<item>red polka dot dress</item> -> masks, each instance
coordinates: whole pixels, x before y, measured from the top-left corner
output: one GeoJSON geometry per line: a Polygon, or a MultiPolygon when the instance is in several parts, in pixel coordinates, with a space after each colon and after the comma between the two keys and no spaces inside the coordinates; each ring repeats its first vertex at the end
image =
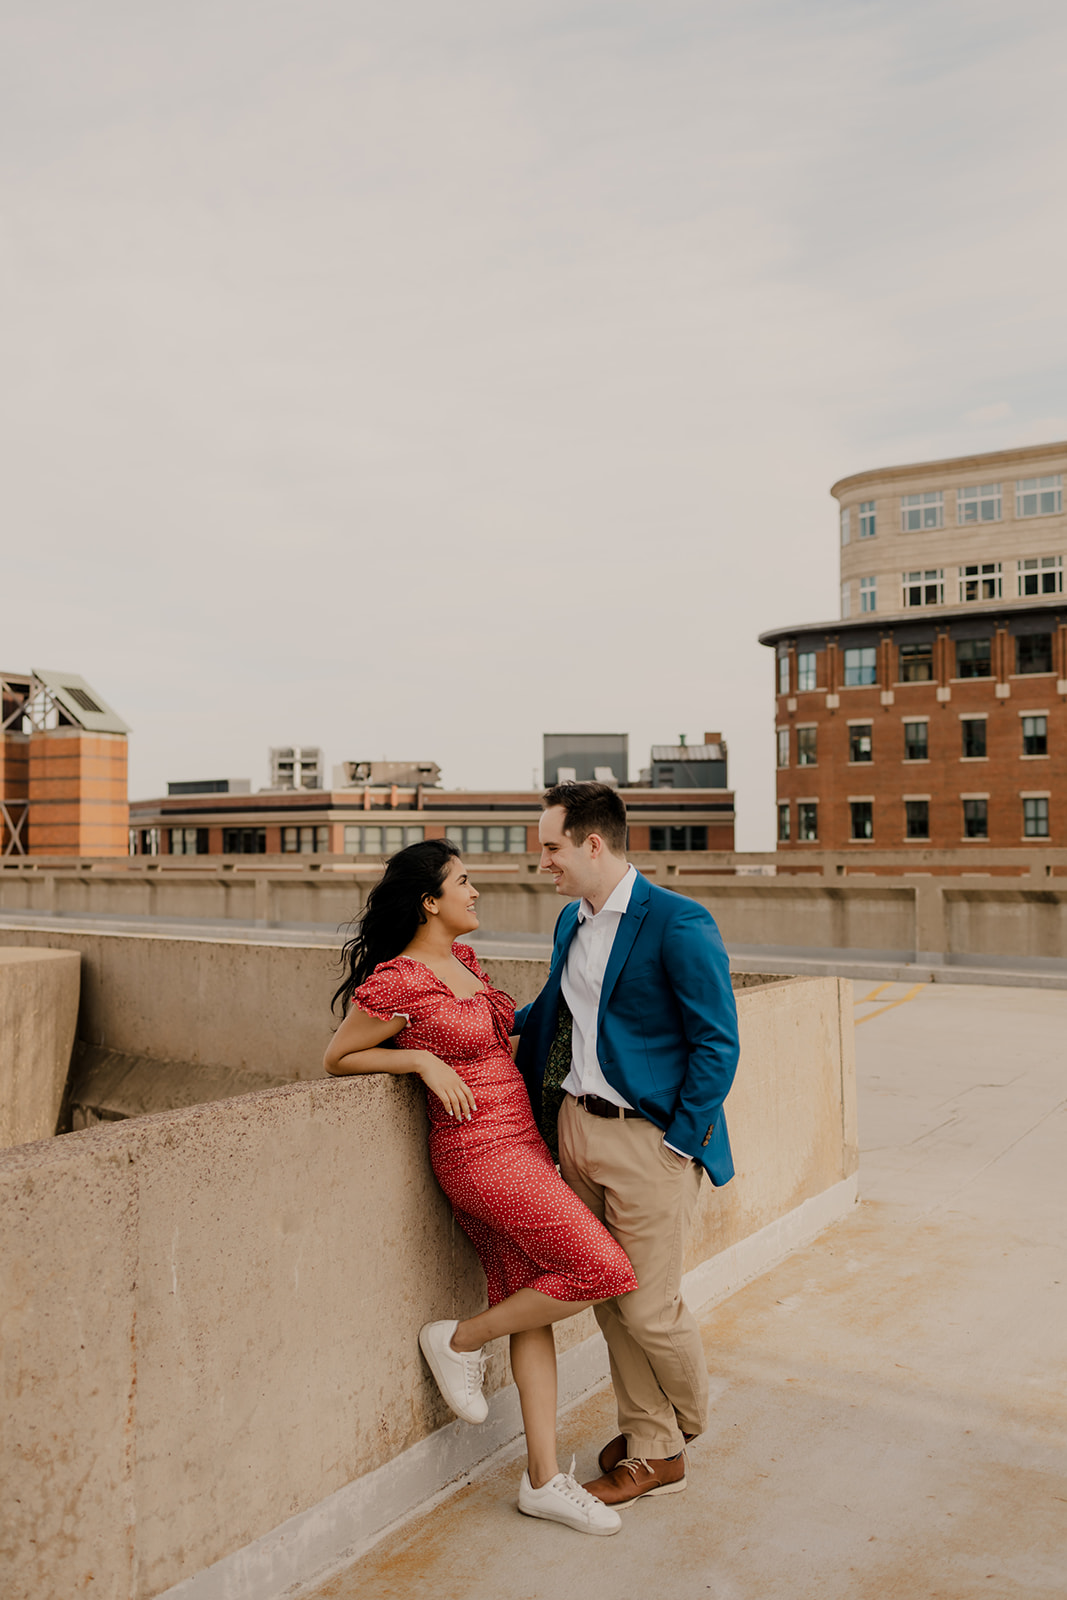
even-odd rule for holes
{"type": "Polygon", "coordinates": [[[448,1063],[472,1089],[478,1106],[469,1123],[451,1118],[435,1095],[427,1093],[430,1156],[434,1173],[480,1258],[486,1274],[490,1306],[526,1286],[564,1302],[596,1300],[628,1293],[638,1286],[626,1253],[563,1181],[534,1122],[525,1085],[512,1059],[508,1041],[516,1010],[509,996],[491,987],[468,944],[455,943],[454,954],[485,985],[482,993],[461,1000],[425,964],[403,955],[380,965],[352,997],[362,1010],[381,1020],[406,1015],[408,1025],[395,1037],[400,1047],[428,1050],[448,1063]]]}

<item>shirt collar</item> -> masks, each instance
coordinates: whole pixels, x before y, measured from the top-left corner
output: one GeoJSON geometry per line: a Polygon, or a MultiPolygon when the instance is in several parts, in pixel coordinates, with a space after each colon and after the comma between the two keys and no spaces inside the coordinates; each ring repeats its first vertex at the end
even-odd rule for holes
{"type": "Polygon", "coordinates": [[[634,865],[629,865],[627,872],[612,892],[599,913],[595,913],[589,901],[583,897],[579,903],[578,922],[582,923],[604,913],[611,912],[623,915],[627,910],[637,875],[634,865]]]}

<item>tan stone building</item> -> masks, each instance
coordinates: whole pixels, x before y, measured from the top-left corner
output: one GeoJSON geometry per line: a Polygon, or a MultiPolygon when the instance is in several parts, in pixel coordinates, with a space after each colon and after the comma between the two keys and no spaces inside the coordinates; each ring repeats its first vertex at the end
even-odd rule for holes
{"type": "Polygon", "coordinates": [[[771,630],[760,639],[776,651],[778,849],[926,846],[1057,844],[1067,843],[1067,608],[1063,588],[1067,525],[1063,504],[1067,442],[858,473],[832,486],[841,510],[841,619],[771,630]]]}
{"type": "Polygon", "coordinates": [[[836,482],[830,491],[840,504],[841,618],[919,613],[936,615],[947,608],[984,606],[1063,594],[1063,565],[1067,552],[1067,521],[1063,509],[1063,483],[1067,468],[1067,442],[858,473],[836,482]]]}

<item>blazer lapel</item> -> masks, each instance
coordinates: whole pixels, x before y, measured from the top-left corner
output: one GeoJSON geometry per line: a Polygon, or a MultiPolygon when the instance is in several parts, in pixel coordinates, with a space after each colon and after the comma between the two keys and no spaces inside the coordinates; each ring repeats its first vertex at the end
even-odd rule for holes
{"type": "Polygon", "coordinates": [[[598,1031],[617,979],[629,954],[648,909],[649,889],[648,880],[638,873],[626,912],[623,916],[615,936],[605,972],[598,1012],[598,1031]]]}
{"type": "MultiPolygon", "coordinates": [[[[562,938],[556,943],[550,966],[550,980],[554,979],[560,983],[569,949],[578,927],[577,902],[573,902],[574,912],[571,918],[569,928],[564,929],[562,938]]],[[[571,910],[569,905],[564,914],[571,910]]]]}

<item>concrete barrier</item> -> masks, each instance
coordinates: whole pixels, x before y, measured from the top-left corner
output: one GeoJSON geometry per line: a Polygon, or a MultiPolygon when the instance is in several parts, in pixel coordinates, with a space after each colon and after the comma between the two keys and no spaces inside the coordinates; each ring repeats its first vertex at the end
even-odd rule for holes
{"type": "Polygon", "coordinates": [[[49,1137],[56,1131],[71,1060],[78,1010],[80,955],[75,951],[9,947],[0,949],[0,1148],[49,1137]]]}
{"type": "MultiPolygon", "coordinates": [[[[955,852],[908,852],[779,860],[779,876],[761,876],[736,856],[736,866],[685,863],[687,858],[638,857],[638,864],[657,882],[704,903],[714,912],[728,946],[861,951],[901,962],[950,960],[955,955],[1067,960],[1067,851],[990,851],[987,876],[985,857],[955,852]]],[[[0,910],[70,917],[102,915],[242,921],[267,926],[339,927],[359,912],[377,869],[338,862],[238,867],[221,864],[118,867],[112,862],[60,868],[31,866],[0,872],[0,910]]],[[[539,877],[535,859],[498,857],[474,868],[480,892],[479,914],[485,932],[514,935],[551,933],[560,908],[553,886],[539,877]]]]}
{"type": "MultiPolygon", "coordinates": [[[[147,1600],[177,1585],[183,1600],[242,1600],[279,1594],[462,1472],[519,1430],[501,1349],[490,1366],[491,1420],[482,1430],[450,1423],[418,1356],[414,1332],[427,1317],[466,1313],[484,1302],[480,1271],[428,1170],[422,1093],[409,1078],[306,1081],[232,1100],[112,1124],[0,1153],[2,1297],[5,1600],[98,1594],[113,1600],[147,1600]]],[[[748,980],[738,994],[743,1060],[728,1106],[739,1176],[721,1192],[705,1187],[688,1263],[693,1299],[720,1297],[843,1213],[855,1200],[856,1144],[850,989],[837,979],[748,980]]],[[[560,1328],[565,1396],[604,1374],[603,1346],[588,1314],[560,1328]]],[[[305,1042],[310,1070],[319,1036],[305,1042]]],[[[116,1018],[137,1038],[135,1017],[116,1018]]]]}
{"type": "MultiPolygon", "coordinates": [[[[137,1115],[225,1098],[293,1081],[306,1081],[322,1077],[322,1057],[332,1029],[328,998],[339,981],[339,948],[256,942],[245,937],[210,940],[72,930],[53,924],[47,927],[0,928],[0,950],[13,943],[30,947],[26,955],[64,950],[81,963],[81,995],[70,1099],[74,1129],[104,1118],[137,1115]]],[[[545,969],[543,961],[485,960],[491,979],[523,1005],[540,991],[545,969]]],[[[34,1138],[56,1131],[54,1118],[48,1126],[35,1127],[34,1138]]],[[[71,1058],[68,1042],[62,1077],[71,1058]]]]}

